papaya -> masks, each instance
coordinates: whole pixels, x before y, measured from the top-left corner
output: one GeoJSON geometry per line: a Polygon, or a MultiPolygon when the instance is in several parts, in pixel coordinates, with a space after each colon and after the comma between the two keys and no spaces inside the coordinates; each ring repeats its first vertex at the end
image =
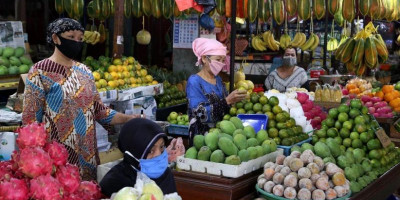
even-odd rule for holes
{"type": "Polygon", "coordinates": [[[381,0],[370,0],[370,4],[369,15],[372,19],[378,19],[380,15],[380,10],[381,0]]]}
{"type": "Polygon", "coordinates": [[[371,0],[358,0],[359,9],[360,13],[364,16],[368,15],[370,6],[371,0]]]}
{"type": "Polygon", "coordinates": [[[335,15],[338,11],[340,6],[340,3],[339,2],[343,0],[328,0],[328,10],[331,15],[335,15]]]}
{"type": "Polygon", "coordinates": [[[143,3],[142,1],[144,0],[132,0],[132,15],[137,18],[141,17],[143,16],[142,7],[143,3]]]}
{"type": "Polygon", "coordinates": [[[394,8],[396,0],[386,0],[384,1],[385,3],[385,18],[387,19],[391,19],[391,17],[395,10],[395,6],[394,8]]]}
{"type": "Polygon", "coordinates": [[[220,139],[221,138],[224,137],[230,139],[233,143],[233,136],[230,135],[225,133],[221,133],[218,135],[220,139]]]}
{"type": "Polygon", "coordinates": [[[225,164],[236,165],[240,165],[241,161],[239,156],[235,155],[230,155],[232,156],[228,156],[225,160],[225,164]]]}
{"type": "Polygon", "coordinates": [[[225,3],[225,11],[226,17],[231,17],[231,2],[232,4],[231,0],[226,0],[225,3]]]}
{"type": "Polygon", "coordinates": [[[249,146],[247,150],[249,153],[250,160],[258,158],[257,157],[258,153],[256,147],[251,146],[250,148],[249,146]]]}
{"type": "Polygon", "coordinates": [[[243,149],[238,152],[238,156],[239,156],[241,161],[244,162],[248,162],[246,161],[250,160],[250,154],[248,150],[247,149],[243,149]]]}
{"type": "Polygon", "coordinates": [[[342,4],[343,0],[338,0],[339,9],[338,10],[334,15],[334,19],[336,23],[337,24],[342,27],[343,27],[344,23],[344,19],[342,13],[342,4]]]}
{"type": "Polygon", "coordinates": [[[258,12],[258,0],[248,0],[247,9],[247,15],[249,19],[250,22],[254,22],[256,20],[258,12]]]}
{"type": "Polygon", "coordinates": [[[248,17],[248,4],[249,0],[243,0],[243,18],[247,19],[248,17]]]}
{"type": "Polygon", "coordinates": [[[267,22],[270,17],[271,13],[270,15],[270,5],[269,0],[259,0],[259,3],[258,8],[259,8],[258,12],[258,16],[259,20],[264,21],[262,22],[267,22]]]}
{"type": "Polygon", "coordinates": [[[130,18],[132,13],[132,4],[131,0],[124,0],[124,14],[126,18],[130,18]]]}
{"type": "Polygon", "coordinates": [[[152,0],[151,6],[152,16],[156,18],[160,18],[162,14],[161,13],[161,1],[163,0],[152,0]]]}
{"type": "Polygon", "coordinates": [[[367,37],[365,41],[365,48],[364,52],[365,62],[368,67],[371,68],[375,67],[377,60],[378,55],[377,52],[375,42],[372,38],[373,37],[367,37]]]}
{"type": "Polygon", "coordinates": [[[325,16],[326,5],[325,4],[325,0],[313,0],[313,11],[317,19],[320,20],[325,16]]]}
{"type": "Polygon", "coordinates": [[[395,9],[397,9],[397,13],[396,20],[399,20],[400,18],[400,0],[396,0],[397,4],[397,6],[395,6],[395,9]]]}
{"type": "Polygon", "coordinates": [[[304,20],[308,20],[311,16],[311,8],[310,1],[308,0],[299,0],[298,3],[297,8],[297,12],[300,19],[304,20]]]}
{"type": "Polygon", "coordinates": [[[238,149],[231,140],[225,137],[221,137],[218,142],[218,146],[225,154],[229,156],[233,155],[237,155],[238,151],[238,149]]]}
{"type": "Polygon", "coordinates": [[[100,38],[99,43],[103,43],[106,39],[106,31],[103,23],[102,22],[99,26],[99,28],[100,38]]]}
{"type": "Polygon", "coordinates": [[[212,150],[210,151],[213,151],[217,149],[218,145],[219,138],[217,133],[213,132],[206,134],[204,140],[205,144],[212,150]]]}
{"type": "Polygon", "coordinates": [[[197,134],[199,135],[194,136],[193,140],[194,148],[195,146],[197,150],[201,150],[199,149],[203,146],[205,146],[205,140],[204,142],[205,138],[204,135],[197,134]]]}
{"type": "Polygon", "coordinates": [[[226,7],[225,2],[225,0],[216,0],[216,9],[218,14],[222,16],[226,15],[225,14],[225,5],[226,7]]]}
{"type": "Polygon", "coordinates": [[[151,16],[152,14],[152,1],[150,0],[142,0],[142,8],[143,14],[147,16],[151,16]]]}
{"type": "Polygon", "coordinates": [[[353,63],[352,62],[349,62],[345,63],[346,68],[349,73],[355,73],[356,69],[353,63]]]}
{"type": "Polygon", "coordinates": [[[347,46],[344,46],[343,52],[341,54],[341,60],[344,64],[345,63],[349,62],[352,58],[352,53],[355,45],[355,41],[354,38],[350,38],[346,45],[347,46]]]}
{"type": "MultiPolygon", "coordinates": [[[[106,20],[105,19],[109,18],[110,14],[110,5],[109,0],[104,0],[103,2],[102,0],[101,11],[102,20],[106,20]]],[[[133,0],[129,0],[130,2],[133,0]]]]}
{"type": "Polygon", "coordinates": [[[114,1],[116,0],[109,0],[110,2],[110,16],[114,16],[115,10],[115,2],[114,1]]]}
{"type": "Polygon", "coordinates": [[[217,149],[219,150],[215,150],[214,153],[213,151],[210,157],[210,161],[213,162],[220,163],[224,163],[225,159],[225,155],[224,154],[221,150],[217,149]]]}
{"type": "Polygon", "coordinates": [[[336,49],[335,54],[335,58],[336,60],[340,60],[342,59],[342,55],[345,45],[346,47],[347,42],[351,41],[349,40],[351,39],[348,39],[346,40],[336,49]]]}
{"type": "Polygon", "coordinates": [[[92,19],[95,18],[94,2],[95,1],[92,1],[88,3],[87,8],[87,13],[90,19],[91,17],[92,19]]]}
{"type": "Polygon", "coordinates": [[[285,11],[284,4],[283,0],[272,0],[272,14],[273,18],[278,25],[280,25],[284,22],[285,18],[285,11]]]}
{"type": "Polygon", "coordinates": [[[222,132],[232,135],[233,133],[236,129],[235,125],[230,121],[224,120],[222,122],[221,120],[220,127],[222,132]]]}
{"type": "MultiPolygon", "coordinates": [[[[63,2],[64,8],[67,13],[70,17],[73,17],[73,8],[72,3],[74,3],[73,0],[63,0],[63,2]]],[[[96,0],[98,1],[100,0],[96,0]]]]}
{"type": "Polygon", "coordinates": [[[362,61],[358,67],[356,71],[356,75],[358,76],[362,76],[364,74],[367,67],[362,61]]]}
{"type": "Polygon", "coordinates": [[[242,18],[246,17],[244,15],[244,0],[237,0],[237,4],[236,15],[238,18],[242,18]]]}
{"type": "Polygon", "coordinates": [[[385,16],[386,12],[385,11],[386,9],[384,1],[386,0],[380,0],[380,8],[379,6],[380,11],[379,14],[380,14],[378,19],[383,19],[385,16]]]}
{"type": "Polygon", "coordinates": [[[211,154],[212,153],[209,147],[207,146],[203,146],[203,148],[202,146],[198,152],[197,158],[198,160],[209,161],[211,154]]]}
{"type": "Polygon", "coordinates": [[[398,19],[398,12],[397,7],[398,5],[399,7],[398,2],[397,0],[393,0],[395,1],[391,2],[394,9],[393,9],[392,13],[391,13],[386,17],[387,21],[397,21],[398,19]]]}
{"type": "Polygon", "coordinates": [[[363,38],[358,38],[360,39],[356,39],[356,41],[352,54],[352,63],[355,65],[359,65],[363,59],[364,53],[364,46],[365,42],[363,38]]]}
{"type": "Polygon", "coordinates": [[[247,140],[247,144],[249,147],[253,146],[254,147],[259,145],[259,143],[257,139],[255,138],[250,138],[247,140]]]}
{"type": "Polygon", "coordinates": [[[236,134],[238,135],[235,135],[233,139],[234,143],[238,148],[240,150],[246,149],[248,148],[248,144],[245,136],[241,134],[236,134]]]}
{"type": "MultiPolygon", "coordinates": [[[[386,61],[388,57],[388,51],[385,43],[380,35],[381,34],[376,34],[374,38],[373,36],[375,43],[378,55],[378,59],[379,57],[382,61],[386,61]]],[[[380,62],[378,63],[382,63],[384,62],[380,62]]]]}
{"type": "Polygon", "coordinates": [[[174,0],[174,6],[173,13],[174,17],[178,18],[178,17],[182,16],[182,12],[178,9],[176,2],[174,0]]]}
{"type": "Polygon", "coordinates": [[[355,1],[353,0],[344,0],[342,3],[342,12],[343,18],[347,21],[352,22],[354,20],[356,11],[355,8],[355,1]]]}
{"type": "MultiPolygon", "coordinates": [[[[94,18],[100,18],[101,14],[101,4],[100,0],[93,0],[93,2],[92,0],[93,4],[94,14],[95,12],[94,18]]],[[[65,0],[64,1],[65,3],[65,0]]]]}
{"type": "Polygon", "coordinates": [[[64,11],[63,0],[55,0],[55,7],[56,11],[58,14],[62,14],[64,11]]]}
{"type": "Polygon", "coordinates": [[[161,7],[162,15],[165,19],[169,19],[172,16],[173,12],[173,7],[172,7],[173,5],[171,0],[160,0],[162,1],[161,3],[161,7]]]}
{"type": "Polygon", "coordinates": [[[297,0],[286,0],[286,4],[285,6],[286,12],[287,12],[289,16],[294,16],[296,14],[297,10],[297,0]]]}
{"type": "Polygon", "coordinates": [[[196,148],[194,147],[190,147],[192,148],[189,148],[186,152],[184,157],[187,158],[196,159],[197,157],[198,152],[196,148]]]}

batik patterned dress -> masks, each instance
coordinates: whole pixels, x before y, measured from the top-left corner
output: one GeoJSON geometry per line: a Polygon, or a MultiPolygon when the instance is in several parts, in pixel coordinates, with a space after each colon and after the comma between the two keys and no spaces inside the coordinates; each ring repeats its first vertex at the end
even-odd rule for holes
{"type": "Polygon", "coordinates": [[[189,133],[190,143],[191,143],[194,136],[198,134],[203,134],[208,131],[210,127],[214,127],[216,122],[221,121],[224,115],[229,111],[229,107],[226,102],[225,97],[227,96],[227,92],[225,87],[220,77],[216,76],[216,85],[209,83],[196,74],[189,77],[186,88],[188,103],[189,103],[188,107],[190,123],[189,133]]]}
{"type": "Polygon", "coordinates": [[[64,144],[68,151],[69,155],[68,161],[79,166],[81,175],[84,180],[96,180],[96,168],[99,162],[95,129],[95,120],[101,124],[109,124],[116,112],[103,105],[96,89],[94,79],[90,70],[83,64],[77,62],[71,67],[62,66],[48,59],[45,59],[35,64],[30,71],[26,82],[24,98],[23,125],[36,121],[44,123],[51,140],[54,140],[64,144]]]}

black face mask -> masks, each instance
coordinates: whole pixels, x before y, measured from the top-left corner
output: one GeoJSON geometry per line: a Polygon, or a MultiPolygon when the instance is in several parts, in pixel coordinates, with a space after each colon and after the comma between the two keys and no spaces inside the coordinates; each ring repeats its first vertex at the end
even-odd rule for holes
{"type": "Polygon", "coordinates": [[[57,35],[61,42],[61,45],[55,44],[56,46],[61,52],[63,54],[67,57],[74,60],[79,60],[80,55],[82,47],[83,47],[83,42],[79,42],[72,40],[64,38],[60,35],[57,35]]]}

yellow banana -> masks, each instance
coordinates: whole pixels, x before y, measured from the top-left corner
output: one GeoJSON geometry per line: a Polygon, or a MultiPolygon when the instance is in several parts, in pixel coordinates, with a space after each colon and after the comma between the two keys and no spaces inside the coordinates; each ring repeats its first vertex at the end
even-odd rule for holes
{"type": "Polygon", "coordinates": [[[319,36],[313,33],[312,34],[314,38],[314,42],[312,46],[310,48],[311,51],[313,51],[318,47],[319,43],[319,36]]]}
{"type": "Polygon", "coordinates": [[[301,40],[301,36],[300,32],[297,32],[294,37],[290,44],[291,46],[296,48],[298,47],[301,40]]]}
{"type": "Polygon", "coordinates": [[[314,43],[314,38],[312,34],[308,37],[310,38],[300,47],[303,51],[306,51],[310,49],[310,48],[314,43]]]}

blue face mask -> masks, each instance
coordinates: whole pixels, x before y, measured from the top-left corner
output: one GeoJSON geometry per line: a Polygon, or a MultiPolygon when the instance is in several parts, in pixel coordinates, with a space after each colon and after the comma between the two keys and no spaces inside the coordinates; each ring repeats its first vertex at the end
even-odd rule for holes
{"type": "Polygon", "coordinates": [[[153,178],[154,179],[158,178],[164,173],[168,166],[168,155],[166,150],[164,150],[163,153],[156,157],[149,159],[140,159],[140,166],[141,170],[140,171],[147,175],[149,178],[153,178]]]}

